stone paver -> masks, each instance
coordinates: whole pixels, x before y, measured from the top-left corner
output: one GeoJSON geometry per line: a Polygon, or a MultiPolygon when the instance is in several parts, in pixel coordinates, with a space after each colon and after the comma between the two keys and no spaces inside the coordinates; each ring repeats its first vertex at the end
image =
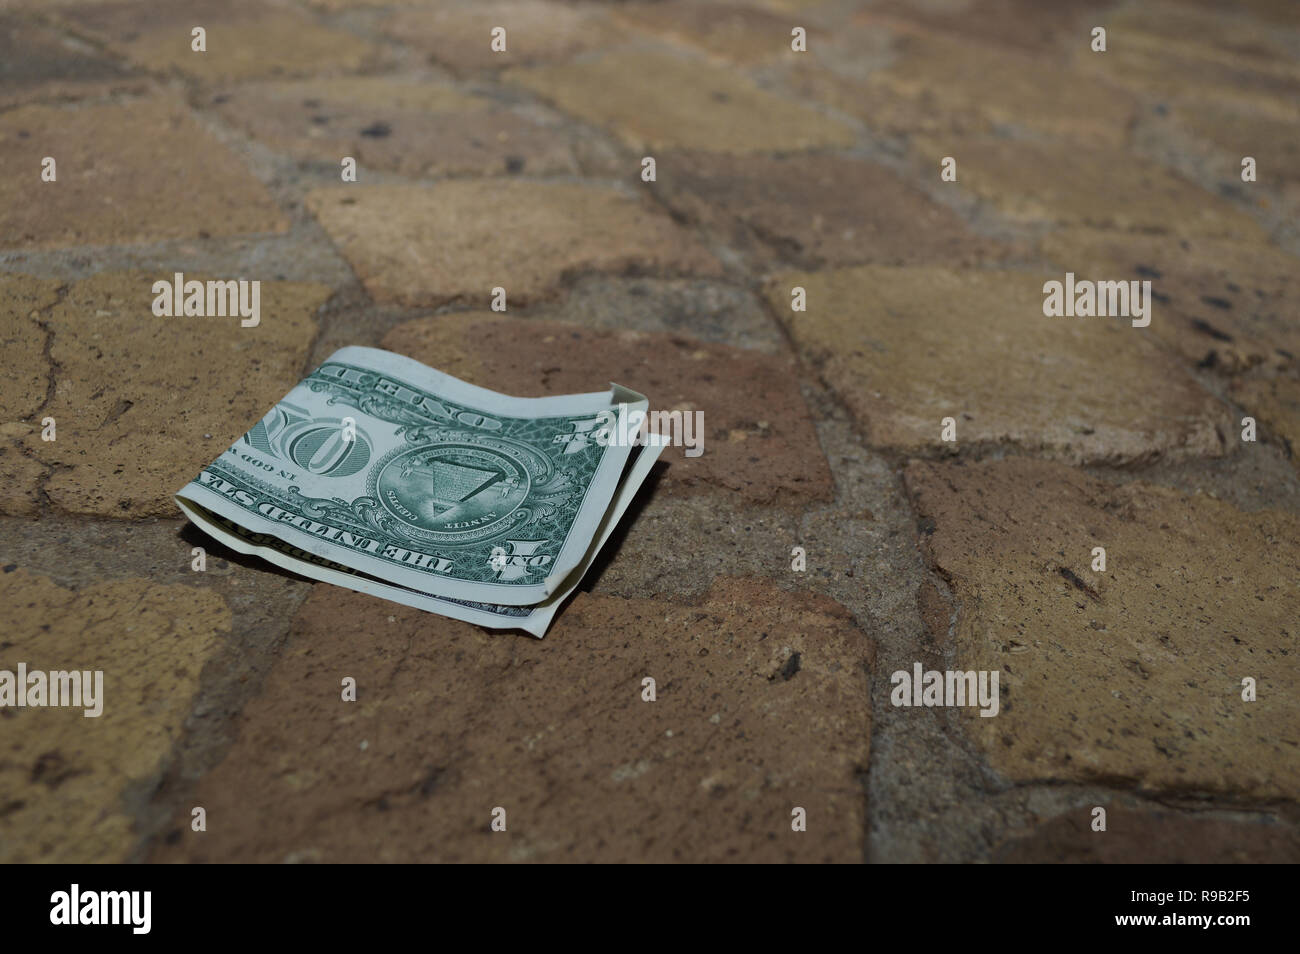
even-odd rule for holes
{"type": "Polygon", "coordinates": [[[0,16],[0,108],[38,99],[70,99],[104,94],[116,90],[141,90],[147,82],[92,49],[88,45],[44,27],[6,16],[0,16]]]}
{"type": "Polygon", "coordinates": [[[662,481],[675,493],[718,486],[752,501],[787,505],[830,497],[830,474],[793,374],[795,363],[789,356],[750,353],[673,334],[594,331],[564,322],[514,319],[486,311],[429,318],[399,326],[386,336],[382,345],[478,385],[525,397],[600,391],[610,380],[648,395],[651,409],[703,415],[702,454],[685,457],[686,447],[670,446],[661,459],[669,464],[662,481]]]}
{"type": "Polygon", "coordinates": [[[552,294],[565,274],[586,271],[654,271],[718,274],[718,263],[696,238],[658,210],[615,189],[558,183],[454,181],[431,187],[388,186],[321,189],[308,194],[307,204],[356,269],[370,294],[380,301],[432,306],[457,299],[488,304],[494,287],[505,287],[508,303],[520,304],[552,294]]]}
{"type": "Polygon", "coordinates": [[[592,5],[571,5],[535,0],[459,0],[395,10],[382,24],[387,35],[426,53],[432,61],[460,71],[473,71],[564,59],[619,41],[622,33],[601,9],[592,5]],[[506,50],[498,51],[492,47],[494,28],[506,29],[506,50]]]}
{"type": "Polygon", "coordinates": [[[1300,702],[1288,689],[1300,675],[1295,645],[1300,617],[1300,517],[1275,511],[1245,513],[1218,501],[1139,482],[1114,486],[1055,463],[1011,458],[993,463],[909,464],[905,478],[921,522],[923,548],[954,589],[959,608],[955,632],[956,668],[1000,671],[1002,704],[997,717],[964,719],[965,729],[995,769],[1011,780],[1126,780],[1141,790],[1233,793],[1257,799],[1295,798],[1300,789],[1300,763],[1289,754],[1300,739],[1300,702]],[[1258,701],[1243,702],[1243,678],[1257,680],[1258,701]],[[1106,571],[1091,570],[1096,546],[1106,550],[1106,571]]]}
{"type": "Polygon", "coordinates": [[[696,337],[702,340],[771,352],[785,350],[787,346],[779,326],[768,314],[759,296],[749,289],[708,279],[684,279],[614,278],[595,274],[578,281],[561,300],[550,306],[547,313],[557,318],[594,328],[674,332],[696,337]]]}
{"type": "Polygon", "coordinates": [[[1107,832],[1093,832],[1091,808],[1083,808],[1046,820],[1029,835],[1003,844],[996,855],[999,862],[1042,864],[1069,863],[1146,864],[1180,864],[1193,863],[1236,864],[1253,863],[1279,864],[1300,862],[1300,840],[1292,830],[1268,818],[1261,821],[1202,817],[1160,810],[1144,811],[1117,805],[1107,805],[1107,832]]]}
{"type": "Polygon", "coordinates": [[[1101,318],[1050,318],[1043,315],[1043,282],[1052,276],[1007,270],[958,270],[930,267],[902,268],[866,266],[854,269],[777,275],[769,285],[770,302],[807,358],[850,409],[873,445],[898,451],[935,453],[1006,442],[1027,452],[1079,462],[1131,463],[1162,455],[1222,455],[1230,415],[1185,370],[1132,327],[1101,318]],[[806,289],[807,312],[791,312],[791,288],[806,289]],[[941,421],[949,416],[956,420],[956,443],[943,441],[941,421]],[[1014,361],[1015,374],[1006,373],[1008,360],[1014,361]]]}
{"type": "Polygon", "coordinates": [[[592,123],[608,127],[632,148],[681,148],[736,153],[851,146],[857,136],[852,128],[842,121],[821,114],[797,100],[783,98],[758,87],[735,72],[691,58],[631,49],[575,62],[508,71],[507,79],[531,90],[563,110],[592,123]]]}
{"type": "Polygon", "coordinates": [[[1048,5],[1034,0],[984,0],[978,4],[959,2],[916,3],[911,0],[880,0],[858,14],[859,18],[878,29],[883,25],[927,32],[968,42],[977,39],[992,46],[1037,53],[1051,52],[1076,46],[1088,49],[1091,26],[1110,22],[1110,2],[1095,3],[1090,0],[1058,0],[1048,5]]]}
{"type": "MultiPolygon", "coordinates": [[[[632,32],[652,34],[666,41],[696,50],[724,62],[748,66],[767,63],[801,64],[803,55],[792,50],[792,28],[799,24],[787,14],[738,5],[692,3],[687,0],[668,0],[668,2],[637,2],[615,5],[612,11],[615,18],[632,32]]],[[[823,39],[814,33],[812,48],[816,49],[823,39]]]]}
{"type": "Polygon", "coordinates": [[[414,176],[450,174],[560,174],[578,171],[565,136],[507,109],[493,108],[490,100],[426,82],[396,81],[375,76],[325,80],[304,80],[244,86],[213,96],[223,117],[267,145],[303,160],[338,165],[346,155],[358,160],[358,181],[363,181],[371,168],[414,176]]]}
{"type": "Polygon", "coordinates": [[[1061,57],[1039,50],[1032,55],[1009,49],[971,44],[968,39],[906,34],[897,39],[893,63],[867,77],[867,96],[856,109],[852,103],[855,83],[830,101],[861,117],[869,126],[877,123],[870,111],[880,99],[887,103],[883,126],[918,132],[956,130],[983,132],[1019,127],[1041,135],[1073,139],[1092,145],[1123,146],[1136,113],[1136,101],[1130,92],[1101,78],[1062,68],[1061,57]]]}
{"type": "Polygon", "coordinates": [[[4,248],[103,244],[283,231],[287,225],[265,189],[234,155],[204,131],[178,98],[165,94],[120,102],[67,107],[31,105],[0,113],[0,166],[16,170],[0,182],[0,243],[4,248]],[[57,181],[42,181],[43,158],[54,157],[57,181]]]}
{"type": "Polygon", "coordinates": [[[204,663],[218,647],[220,633],[229,629],[230,613],[216,596],[180,585],[160,586],[143,579],[97,584],[72,592],[12,564],[0,572],[0,595],[11,619],[5,636],[3,666],[11,674],[24,662],[29,673],[57,671],[102,672],[101,715],[87,719],[85,707],[0,708],[5,728],[0,745],[0,786],[6,802],[0,816],[0,861],[7,863],[58,862],[114,862],[124,860],[135,842],[131,818],[122,811],[125,789],[155,782],[191,708],[204,663]]]}
{"type": "Polygon", "coordinates": [[[865,798],[858,775],[868,759],[870,712],[865,690],[872,643],[842,607],[825,597],[783,592],[747,580],[721,579],[695,604],[579,595],[544,641],[504,636],[336,588],[319,586],[299,614],[279,667],[239,719],[240,736],[223,763],[202,780],[195,798],[224,823],[194,840],[186,828],[158,860],[259,861],[600,861],[861,860],[865,798]],[[357,680],[357,703],[340,702],[340,680],[348,674],[357,680]],[[798,806],[807,811],[808,831],[791,832],[791,811],[798,806]],[[496,806],[506,809],[506,833],[488,829],[496,806]],[[656,702],[641,700],[646,676],[656,682],[656,702]]]}
{"type": "Polygon", "coordinates": [[[881,165],[837,156],[796,154],[788,157],[731,156],[709,153],[668,153],[657,165],[659,182],[674,209],[710,225],[738,247],[756,246],[769,256],[806,265],[874,263],[901,264],[935,263],[970,264],[1008,256],[1006,244],[975,234],[956,213],[930,199],[881,165]]]}
{"type": "Polygon", "coordinates": [[[1085,44],[1074,48],[1078,67],[1131,87],[1146,96],[1166,100],[1236,104],[1244,108],[1295,112],[1300,86],[1300,65],[1272,25],[1237,16],[1223,9],[1197,9],[1190,4],[1164,3],[1128,4],[1107,18],[1108,50],[1103,54],[1092,53],[1085,44]]]}
{"type": "Polygon", "coordinates": [[[1300,352],[1300,329],[1294,320],[1296,299],[1300,294],[1300,258],[1269,248],[1228,240],[1132,234],[1082,229],[1050,233],[1042,239],[1042,254],[1081,280],[1149,280],[1155,300],[1150,333],[1201,366],[1230,374],[1261,365],[1283,368],[1293,367],[1300,352]]]}
{"type": "Polygon", "coordinates": [[[183,4],[157,4],[146,2],[114,3],[65,8],[58,13],[60,21],[76,31],[96,38],[141,68],[156,73],[178,72],[204,82],[260,77],[352,72],[380,63],[379,51],[365,40],[318,24],[289,5],[268,6],[251,0],[190,0],[183,4]],[[206,53],[192,50],[192,30],[200,26],[206,31],[206,53]]]}
{"type": "Polygon", "coordinates": [[[943,156],[956,158],[959,186],[992,203],[1002,213],[1013,220],[1141,231],[1166,231],[1182,235],[1229,237],[1264,242],[1268,239],[1260,225],[1234,205],[1157,164],[1123,152],[1063,142],[1049,143],[973,137],[969,138],[918,138],[917,150],[933,160],[936,170],[943,156]],[[1106,195],[1106,202],[1098,202],[1098,195],[1106,195]]]}
{"type": "MultiPolygon", "coordinates": [[[[105,273],[72,285],[43,313],[42,324],[20,332],[18,349],[4,349],[3,360],[21,374],[25,359],[50,336],[47,367],[54,370],[52,394],[42,386],[39,414],[56,419],[56,441],[42,441],[40,420],[31,420],[19,438],[26,454],[53,469],[43,488],[52,505],[60,511],[120,518],[176,513],[170,496],[254,423],[298,381],[315,326],[313,315],[329,294],[323,286],[266,282],[261,291],[261,322],[257,327],[241,328],[239,317],[156,317],[151,311],[153,281],[172,277],[139,273],[105,273]]],[[[4,383],[5,405],[36,415],[16,401],[24,393],[4,383]]]]}

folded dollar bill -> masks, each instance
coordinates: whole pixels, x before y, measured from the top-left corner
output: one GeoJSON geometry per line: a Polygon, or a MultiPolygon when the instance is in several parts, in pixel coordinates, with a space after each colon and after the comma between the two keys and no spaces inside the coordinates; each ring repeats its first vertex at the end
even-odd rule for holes
{"type": "Polygon", "coordinates": [[[347,347],[337,351],[175,496],[181,509],[199,528],[237,551],[258,556],[296,573],[487,627],[520,629],[541,637],[617,525],[663,449],[664,440],[651,432],[626,441],[647,409],[646,397],[615,384],[606,392],[522,399],[477,387],[399,355],[371,348],[347,347]]]}

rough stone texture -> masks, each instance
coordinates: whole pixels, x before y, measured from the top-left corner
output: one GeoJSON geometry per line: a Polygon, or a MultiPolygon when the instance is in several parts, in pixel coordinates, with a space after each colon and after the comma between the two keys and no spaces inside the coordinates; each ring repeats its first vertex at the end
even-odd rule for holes
{"type": "Polygon", "coordinates": [[[48,401],[50,366],[44,354],[48,336],[41,324],[43,313],[59,300],[59,283],[25,276],[5,276],[0,279],[0,406],[0,480],[7,492],[0,504],[6,513],[34,514],[40,507],[39,489],[46,469],[23,449],[23,439],[39,434],[42,429],[40,411],[48,401]]]}
{"type": "Polygon", "coordinates": [[[766,351],[781,351],[787,348],[778,324],[771,319],[758,295],[748,289],[707,279],[678,279],[618,278],[596,275],[579,280],[562,299],[546,308],[546,315],[597,329],[675,332],[696,337],[701,340],[766,351]]]}
{"type": "Polygon", "coordinates": [[[1280,377],[1246,380],[1235,380],[1230,389],[1231,398],[1257,420],[1258,439],[1280,443],[1287,458],[1300,470],[1300,382],[1293,378],[1280,377]]]}
{"type": "Polygon", "coordinates": [[[782,158],[669,153],[657,163],[657,177],[672,207],[709,225],[740,248],[757,246],[765,256],[807,266],[862,263],[907,264],[929,263],[964,264],[1008,255],[1006,245],[973,233],[955,212],[934,202],[879,164],[834,156],[800,154],[782,158]]]}
{"type": "MultiPolygon", "coordinates": [[[[1041,135],[1070,138],[1093,145],[1120,146],[1126,142],[1135,114],[1135,100],[1129,92],[1107,81],[1062,68],[1061,57],[1054,53],[1027,55],[1014,50],[973,45],[966,36],[953,39],[907,33],[897,40],[894,63],[869,77],[870,96],[892,101],[886,117],[902,117],[903,128],[919,131],[946,129],[973,131],[989,131],[1020,127],[1041,135]]],[[[843,106],[873,125],[873,117],[845,102],[843,106]]]]}
{"type": "Polygon", "coordinates": [[[223,763],[201,780],[196,797],[215,821],[202,838],[181,837],[155,854],[156,860],[321,861],[857,861],[862,858],[865,799],[858,777],[869,756],[870,714],[865,692],[872,645],[843,608],[828,598],[779,591],[766,584],[723,578],[696,605],[579,595],[545,641],[511,638],[336,588],[318,587],[296,619],[293,632],[263,694],[239,717],[240,737],[223,763]],[[357,703],[340,702],[340,680],[347,674],[357,679],[357,703]],[[807,811],[807,832],[790,831],[795,806],[807,811]],[[493,808],[506,809],[507,831],[490,831],[493,808]],[[655,678],[657,701],[642,702],[642,678],[655,678]]]}
{"type": "Polygon", "coordinates": [[[1093,53],[1082,43],[1074,48],[1078,68],[1099,74],[1150,97],[1172,100],[1230,103],[1253,109],[1295,112],[1300,86],[1300,69],[1291,49],[1273,25],[1235,16],[1225,10],[1198,10],[1187,4],[1147,3],[1127,5],[1108,21],[1108,50],[1103,54],[1093,53]]]}
{"type": "Polygon", "coordinates": [[[461,0],[396,11],[383,22],[386,34],[427,53],[432,61],[463,71],[495,68],[564,59],[617,41],[621,34],[600,9],[592,6],[574,6],[531,0],[461,0]],[[492,30],[498,26],[506,29],[506,50],[492,50],[492,30]]]}
{"type": "Polygon", "coordinates": [[[295,81],[243,86],[212,97],[223,117],[267,145],[305,161],[327,163],[337,167],[345,155],[358,160],[358,182],[364,182],[370,169],[392,171],[413,176],[451,174],[557,174],[577,171],[565,136],[509,110],[491,107],[490,100],[465,94],[451,87],[377,77],[352,77],[344,79],[295,81]]]}
{"type": "Polygon", "coordinates": [[[941,139],[918,139],[918,150],[933,160],[935,169],[944,156],[957,159],[957,185],[994,204],[998,210],[1013,220],[1145,231],[1164,231],[1187,236],[1233,237],[1262,242],[1268,238],[1257,223],[1226,200],[1191,183],[1162,166],[1134,156],[1074,143],[1046,143],[985,138],[941,139]],[[1108,197],[1104,203],[1096,201],[1100,194],[1108,197]]]}
{"type": "Polygon", "coordinates": [[[1264,72],[1300,77],[1300,65],[1296,65],[1285,35],[1271,25],[1253,19],[1236,16],[1231,9],[1198,10],[1181,3],[1158,0],[1150,3],[1130,5],[1114,13],[1110,29],[1121,37],[1125,44],[1153,52],[1184,52],[1209,62],[1232,64],[1248,62],[1264,72]]]}
{"type": "Polygon", "coordinates": [[[1300,840],[1292,829],[1268,818],[1262,820],[1213,817],[1208,818],[1157,809],[1142,810],[1119,805],[1106,805],[1107,832],[1093,832],[1090,806],[1046,820],[1029,835],[1001,845],[996,860],[1006,863],[1056,864],[1063,863],[1144,864],[1229,864],[1240,863],[1293,864],[1300,861],[1300,840]]]}
{"type": "Polygon", "coordinates": [[[0,595],[10,616],[0,666],[13,674],[21,661],[31,671],[103,671],[102,714],[86,719],[84,707],[0,707],[0,721],[6,726],[0,740],[0,790],[5,794],[0,819],[0,861],[7,863],[56,862],[113,862],[125,860],[136,838],[122,804],[126,789],[156,781],[195,696],[204,662],[219,646],[219,633],[229,629],[230,613],[219,598],[181,586],[158,586],[146,580],[100,583],[73,592],[10,564],[0,576],[0,595]]]}
{"type": "MultiPolygon", "coordinates": [[[[669,0],[669,2],[638,2],[614,5],[613,16],[631,31],[651,33],[669,42],[694,49],[724,62],[747,65],[777,62],[798,65],[808,56],[793,51],[791,31],[796,24],[789,16],[744,6],[693,3],[688,0],[669,0]]],[[[824,37],[814,34],[812,50],[823,41],[824,37]]]]}
{"type": "Polygon", "coordinates": [[[454,181],[431,188],[391,186],[322,189],[308,194],[307,204],[355,268],[370,294],[381,301],[413,305],[439,304],[458,299],[487,304],[495,287],[505,287],[509,303],[520,304],[551,294],[565,274],[586,271],[668,271],[716,274],[718,263],[693,235],[679,228],[666,215],[613,189],[552,183],[454,181]]]}
{"type": "Polygon", "coordinates": [[[7,425],[32,418],[43,405],[48,389],[48,363],[45,357],[45,334],[41,324],[44,313],[59,301],[59,283],[22,275],[0,277],[0,354],[3,370],[0,376],[0,423],[7,425]]]}
{"type": "Polygon", "coordinates": [[[1205,142],[1214,153],[1216,169],[1225,180],[1240,184],[1243,156],[1255,158],[1257,182],[1280,185],[1293,199],[1300,196],[1300,115],[1262,116],[1250,111],[1202,102],[1198,108],[1190,104],[1179,106],[1173,113],[1175,121],[1197,139],[1205,142]]]}
{"type": "Polygon", "coordinates": [[[384,338],[383,346],[478,385],[525,397],[598,391],[612,381],[648,395],[651,410],[703,412],[703,454],[686,458],[684,446],[669,446],[661,459],[669,464],[662,481],[676,494],[695,488],[720,487],[753,501],[791,505],[830,496],[830,477],[806,407],[792,376],[796,366],[789,356],[749,353],[672,334],[592,331],[569,323],[509,318],[486,311],[423,319],[399,326],[384,338]]]}
{"type": "Polygon", "coordinates": [[[1043,315],[1043,276],[1017,271],[866,267],[779,275],[769,285],[770,300],[802,351],[854,413],[872,445],[905,452],[948,453],[966,446],[1013,445],[1023,451],[1078,462],[1125,463],[1166,455],[1220,455],[1229,414],[1178,365],[1131,326],[1103,318],[1050,318],[1043,315]],[[807,312],[791,312],[791,288],[806,288],[807,312]],[[949,416],[957,420],[956,443],[943,441],[941,420],[949,416]],[[1006,373],[1007,356],[1014,356],[1015,374],[1006,373]]]}
{"type": "Polygon", "coordinates": [[[530,89],[575,116],[610,128],[631,148],[682,148],[734,153],[793,150],[851,145],[856,137],[851,126],[816,112],[794,99],[785,99],[760,88],[736,73],[693,59],[631,49],[573,63],[509,71],[507,79],[530,89]]]}
{"type": "Polygon", "coordinates": [[[138,99],[78,107],[26,106],[0,113],[0,166],[25,172],[3,177],[0,187],[0,243],[5,247],[86,245],[285,230],[286,225],[266,191],[237,158],[206,133],[177,98],[164,94],[138,99]],[[41,181],[42,159],[48,155],[56,160],[57,182],[41,181]]]}
{"type": "Polygon", "coordinates": [[[1300,352],[1300,329],[1295,320],[1295,302],[1300,293],[1300,258],[1269,248],[1227,240],[1128,234],[1089,230],[1066,230],[1045,236],[1041,251],[1064,270],[1092,280],[1150,280],[1154,300],[1150,332],[1171,348],[1207,368],[1231,374],[1259,365],[1282,368],[1294,367],[1300,352]]]}
{"type": "Polygon", "coordinates": [[[318,285],[263,283],[260,326],[243,328],[239,318],[153,316],[151,286],[159,275],[106,273],[69,286],[43,314],[40,327],[24,332],[27,351],[49,334],[48,362],[54,387],[37,412],[56,418],[57,440],[41,441],[38,419],[21,439],[26,454],[53,469],[42,490],[55,508],[67,512],[122,518],[175,513],[171,495],[253,424],[303,376],[305,356],[316,325],[312,317],[329,292],[318,285]]]}
{"type": "Polygon", "coordinates": [[[956,668],[1000,671],[1002,706],[996,718],[964,718],[965,730],[997,771],[1013,781],[1059,780],[1122,782],[1143,791],[1229,793],[1249,799],[1295,798],[1300,792],[1300,763],[1289,754],[1300,740],[1300,702],[1288,689],[1300,675],[1300,593],[1300,517],[1275,511],[1244,513],[1221,502],[1138,482],[1115,487],[1059,464],[1021,459],[976,464],[915,462],[904,474],[918,514],[924,550],[957,594],[956,668]],[[1243,702],[1242,680],[1257,679],[1258,700],[1243,702]],[[1106,548],[1106,571],[1092,571],[1092,548],[1106,548]]]}
{"type": "Polygon", "coordinates": [[[102,94],[115,90],[144,88],[146,81],[131,74],[113,61],[100,55],[86,44],[52,30],[8,16],[0,16],[0,108],[38,99],[69,99],[102,94]]]}
{"type": "Polygon", "coordinates": [[[1016,50],[1037,53],[1077,45],[1080,37],[1087,39],[1097,14],[1104,14],[1106,23],[1110,22],[1112,3],[1087,0],[1055,0],[1050,5],[1034,0],[982,0],[978,3],[949,0],[915,2],[911,0],[877,0],[857,17],[878,29],[883,25],[912,31],[921,30],[974,45],[969,41],[978,40],[1010,53],[1016,50]]]}
{"type": "Polygon", "coordinates": [[[189,0],[181,5],[140,2],[101,4],[63,9],[58,15],[61,23],[78,32],[92,36],[143,69],[163,73],[175,71],[201,81],[356,71],[379,63],[378,50],[362,39],[321,26],[289,5],[269,5],[252,0],[189,0]],[[192,50],[192,31],[197,26],[206,30],[206,53],[192,50]]]}
{"type": "MultiPolygon", "coordinates": [[[[1292,0],[871,0],[514,0],[253,0],[153,5],[140,0],[9,0],[0,7],[0,255],[0,513],[0,585],[11,620],[0,647],[46,643],[52,619],[77,643],[211,607],[215,649],[148,644],[151,686],[109,692],[141,715],[146,766],[131,778],[0,757],[0,857],[71,860],[482,860],[1253,861],[1296,861],[1294,669],[1297,337],[1295,128],[1300,124],[1300,6],[1292,0]],[[382,345],[391,335],[506,390],[584,389],[649,376],[656,405],[708,400],[706,455],[658,467],[545,641],[490,633],[305,580],[229,551],[180,518],[167,496],[330,352],[348,344],[382,345]],[[1041,282],[1066,272],[1153,281],[1153,325],[1041,316],[1041,282]],[[153,319],[151,283],[174,273],[266,282],[262,329],[225,319],[153,319]],[[1001,716],[891,705],[893,671],[973,665],[1005,665],[1001,716]],[[959,461],[1012,459],[985,469],[939,466],[920,506],[902,479],[910,456],[953,454],[959,461]],[[791,315],[787,269],[811,289],[810,313],[791,315]],[[1110,832],[1078,828],[1093,805],[1110,806],[1110,832]],[[195,11],[207,21],[209,53],[188,50],[195,11]],[[1105,578],[1087,570],[1095,534],[1110,551],[1105,578]],[[1258,703],[1237,701],[1245,668],[1261,679],[1258,703]],[[495,285],[510,293],[506,316],[483,314],[495,285]],[[361,702],[339,701],[342,674],[361,679],[361,702]],[[941,417],[958,417],[958,445],[938,443],[941,417]],[[40,184],[40,158],[58,156],[60,182],[40,184]],[[360,183],[340,183],[341,156],[359,158],[360,183]],[[180,594],[140,616],[140,592],[180,594]],[[788,50],[792,25],[808,28],[809,53],[788,50]],[[1259,158],[1259,182],[1240,182],[1243,154],[1259,158]],[[509,808],[509,832],[487,831],[496,804],[509,808]],[[810,810],[807,833],[789,831],[793,804],[810,810]],[[1096,24],[1110,28],[1106,54],[1087,49],[1096,24]],[[209,832],[190,833],[193,805],[209,809],[209,832]],[[943,155],[959,158],[958,182],[938,178],[943,155]],[[494,25],[507,26],[509,53],[490,52],[494,25]],[[1259,418],[1259,441],[1239,441],[1245,414],[1259,418]],[[38,438],[46,413],[58,415],[58,442],[38,438]],[[854,263],[940,266],[827,272],[854,263]],[[1089,462],[1078,471],[1041,464],[1044,455],[1089,462]],[[644,675],[658,678],[658,702],[639,701],[644,675]],[[483,321],[489,345],[451,331],[483,321]],[[658,158],[658,182],[639,180],[643,156],[658,158]]],[[[66,712],[20,713],[48,729],[66,712]]],[[[113,760],[125,735],[87,754],[113,760]]]]}

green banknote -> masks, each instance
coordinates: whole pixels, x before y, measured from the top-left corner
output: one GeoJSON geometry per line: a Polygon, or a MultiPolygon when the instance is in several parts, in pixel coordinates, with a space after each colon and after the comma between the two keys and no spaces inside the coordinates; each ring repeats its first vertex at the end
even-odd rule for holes
{"type": "Polygon", "coordinates": [[[615,384],[606,392],[521,399],[474,386],[397,354],[354,346],[336,352],[175,496],[183,512],[206,532],[241,552],[253,553],[301,574],[486,626],[523,629],[540,636],[613,529],[664,447],[655,434],[643,435],[642,443],[614,438],[629,433],[627,419],[646,413],[645,397],[615,384]]]}

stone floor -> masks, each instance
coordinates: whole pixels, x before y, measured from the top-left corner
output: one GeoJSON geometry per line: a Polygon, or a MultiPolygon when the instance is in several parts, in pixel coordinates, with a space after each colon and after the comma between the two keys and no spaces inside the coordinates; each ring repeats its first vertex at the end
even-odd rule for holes
{"type": "Polygon", "coordinates": [[[0,668],[104,670],[104,712],[0,707],[0,861],[1300,861],[1300,100],[1300,6],[1290,0],[981,0],[560,2],[556,0],[10,0],[0,11],[0,508],[0,589],[6,609],[0,668]],[[384,345],[477,383],[520,395],[599,389],[612,379],[706,418],[704,456],[673,450],[593,573],[543,641],[491,632],[290,575],[224,550],[181,520],[170,496],[337,346],[384,345]],[[263,281],[263,320],[154,317],[151,285],[174,274],[263,281]],[[1120,319],[1044,317],[1042,283],[1069,273],[1102,280],[1150,280],[1154,304],[1148,328],[1120,319]],[[923,668],[998,672],[1000,710],[893,706],[893,673],[923,668]],[[495,286],[507,289],[506,313],[489,310],[495,286]]]}

